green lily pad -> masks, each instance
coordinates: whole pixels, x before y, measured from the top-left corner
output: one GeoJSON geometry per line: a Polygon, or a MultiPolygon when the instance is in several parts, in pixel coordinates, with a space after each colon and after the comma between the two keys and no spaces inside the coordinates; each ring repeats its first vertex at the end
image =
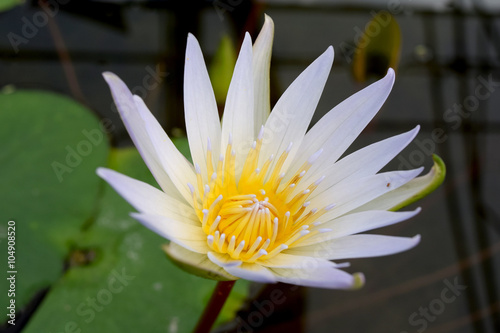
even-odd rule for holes
{"type": "MultiPolygon", "coordinates": [[[[211,295],[216,283],[187,273],[177,267],[167,259],[161,247],[167,241],[128,216],[134,209],[109,186],[105,185],[104,193],[100,203],[99,212],[95,221],[89,230],[83,233],[77,244],[78,253],[83,253],[94,259],[72,267],[66,273],[53,287],[24,332],[81,332],[135,332],[190,332],[194,327],[211,295]]],[[[113,150],[109,162],[110,167],[134,178],[154,184],[153,178],[136,150],[130,148],[113,150]]],[[[218,322],[231,319],[243,301],[247,291],[247,282],[238,280],[218,322]]]]}
{"type": "MultiPolygon", "coordinates": [[[[0,172],[2,176],[2,191],[0,195],[0,211],[3,217],[0,226],[1,261],[7,263],[7,221],[11,220],[15,222],[15,266],[12,270],[17,271],[15,297],[17,310],[22,309],[38,291],[49,286],[60,277],[67,254],[72,245],[70,240],[80,233],[81,228],[90,218],[95,208],[100,182],[95,176],[95,168],[106,162],[109,146],[106,137],[97,118],[87,109],[69,98],[57,94],[39,91],[13,91],[0,94],[0,172]]],[[[7,290],[6,270],[3,270],[0,286],[1,291],[7,290]]],[[[10,299],[2,296],[0,306],[5,309],[10,299]]]]}
{"type": "Polygon", "coordinates": [[[221,39],[221,40],[209,68],[209,73],[213,88],[216,100],[218,105],[223,105],[225,102],[237,57],[237,52],[233,43],[230,37],[225,34],[221,39]]]}
{"type": "Polygon", "coordinates": [[[6,11],[14,7],[19,5],[24,4],[25,1],[23,0],[1,0],[0,3],[0,12],[6,11]]]}

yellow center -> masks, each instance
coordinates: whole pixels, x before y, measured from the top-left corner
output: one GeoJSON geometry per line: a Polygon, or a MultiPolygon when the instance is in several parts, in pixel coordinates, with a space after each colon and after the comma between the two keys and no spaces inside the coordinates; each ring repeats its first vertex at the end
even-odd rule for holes
{"type": "Polygon", "coordinates": [[[212,155],[210,141],[208,143],[207,156],[207,181],[204,183],[200,168],[196,164],[197,188],[189,184],[196,212],[202,224],[203,231],[207,234],[207,243],[213,251],[229,255],[233,259],[251,262],[268,259],[314,234],[323,230],[315,228],[317,224],[316,219],[334,206],[330,205],[320,209],[308,209],[309,203],[307,199],[323,179],[323,176],[299,193],[294,193],[296,186],[301,180],[322,151],[315,152],[288,182],[283,182],[285,175],[281,170],[291,148],[292,144],[284,151],[273,166],[273,155],[265,161],[259,169],[258,163],[262,142],[262,129],[257,141],[253,143],[242,169],[239,180],[237,180],[235,170],[235,153],[232,148],[232,140],[230,136],[225,155],[221,155],[215,169],[212,163],[212,155]]]}

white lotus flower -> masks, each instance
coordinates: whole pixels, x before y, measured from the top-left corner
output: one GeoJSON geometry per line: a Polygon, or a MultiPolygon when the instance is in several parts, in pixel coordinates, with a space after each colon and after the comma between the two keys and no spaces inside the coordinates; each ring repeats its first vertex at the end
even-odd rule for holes
{"type": "Polygon", "coordinates": [[[361,273],[352,275],[340,269],[346,266],[330,260],[388,255],[411,249],[419,242],[420,237],[407,238],[358,233],[403,221],[417,214],[419,209],[407,212],[388,211],[411,197],[430,183],[429,175],[413,180],[423,169],[377,173],[415,137],[419,128],[378,142],[339,159],[384,103],[394,83],[394,73],[391,69],[385,77],[347,99],[327,113],[311,130],[307,130],[332,66],[334,50],[331,46],[297,78],[284,93],[270,113],[269,86],[269,70],[274,27],[271,19],[267,17],[254,46],[246,33],[234,71],[227,97],[222,125],[219,119],[215,99],[200,47],[194,36],[188,35],[185,69],[184,94],[186,124],[193,165],[177,150],[140,98],[132,95],[123,82],[113,73],[104,74],[126,127],[140,153],[163,191],[108,169],[100,168],[97,173],[140,212],[130,214],[153,231],[171,241],[166,250],[169,256],[186,269],[209,278],[233,280],[240,278],[266,283],[281,282],[324,288],[353,288],[363,284],[364,279],[361,273]]]}

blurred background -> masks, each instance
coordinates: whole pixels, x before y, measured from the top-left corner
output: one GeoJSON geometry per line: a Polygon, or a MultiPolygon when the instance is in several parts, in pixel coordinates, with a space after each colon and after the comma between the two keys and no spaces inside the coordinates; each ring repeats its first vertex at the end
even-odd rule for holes
{"type": "MultiPolygon", "coordinates": [[[[354,292],[325,290],[284,285],[241,284],[229,315],[219,322],[216,332],[441,332],[500,333],[500,2],[496,0],[270,0],[266,1],[70,0],[30,1],[0,0],[0,106],[2,199],[0,237],[3,262],[7,263],[7,220],[16,221],[18,239],[16,325],[2,324],[4,332],[190,332],[215,283],[190,276],[167,263],[159,248],[164,241],[127,217],[130,207],[111,195],[93,172],[98,165],[127,170],[137,165],[137,176],[152,181],[137,156],[126,148],[132,145],[100,73],[108,70],[120,76],[134,93],[140,95],[179,147],[186,151],[182,93],[186,33],[192,32],[199,40],[215,86],[218,101],[222,106],[234,62],[245,30],[255,39],[267,13],[276,23],[271,70],[272,104],[276,101],[290,83],[331,44],[335,50],[334,66],[312,122],[317,120],[344,99],[383,76],[390,66],[396,69],[396,85],[384,106],[348,152],[421,125],[419,136],[386,169],[432,168],[432,154],[438,154],[447,164],[447,179],[438,190],[412,206],[424,208],[416,218],[376,232],[400,236],[423,235],[420,245],[411,251],[387,257],[352,260],[350,271],[363,271],[368,281],[363,289],[354,292]],[[115,292],[109,281],[121,281],[124,291],[115,292]],[[163,285],[173,274],[177,274],[174,287],[163,285]],[[123,280],[123,268],[135,279],[123,280]],[[164,309],[162,302],[176,304],[164,309]]],[[[2,299],[7,292],[9,285],[2,279],[2,299]]]]}

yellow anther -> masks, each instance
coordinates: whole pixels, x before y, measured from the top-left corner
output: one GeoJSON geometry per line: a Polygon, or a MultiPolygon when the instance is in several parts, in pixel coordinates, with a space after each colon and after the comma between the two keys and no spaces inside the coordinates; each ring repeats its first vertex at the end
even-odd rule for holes
{"type": "Polygon", "coordinates": [[[193,199],[193,203],[203,229],[207,236],[207,244],[212,250],[229,256],[233,259],[251,262],[268,259],[309,236],[310,230],[306,230],[311,225],[315,228],[316,219],[334,206],[328,206],[319,211],[315,207],[304,215],[308,204],[307,199],[323,179],[322,177],[298,194],[293,194],[297,186],[321,151],[314,154],[289,180],[285,185],[281,184],[286,174],[281,171],[291,150],[292,144],[282,153],[274,165],[272,155],[259,167],[258,162],[263,143],[263,129],[259,136],[249,151],[239,179],[236,178],[236,155],[233,149],[232,137],[230,134],[225,153],[219,157],[215,171],[210,139],[207,144],[207,175],[202,175],[200,166],[195,165],[197,182],[196,187],[188,183],[193,199]],[[206,178],[207,184],[202,183],[206,178]]]}

